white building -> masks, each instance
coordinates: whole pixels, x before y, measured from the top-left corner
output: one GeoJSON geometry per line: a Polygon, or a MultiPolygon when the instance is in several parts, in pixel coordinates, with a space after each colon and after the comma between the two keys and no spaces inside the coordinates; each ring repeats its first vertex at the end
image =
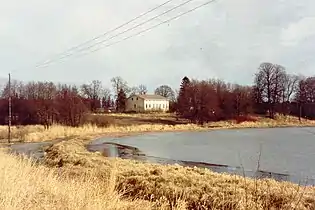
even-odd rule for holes
{"type": "Polygon", "coordinates": [[[154,111],[158,111],[165,112],[169,111],[169,100],[166,98],[162,96],[158,95],[150,95],[144,94],[146,95],[131,95],[126,101],[126,112],[130,112],[133,111],[137,112],[154,111]]]}

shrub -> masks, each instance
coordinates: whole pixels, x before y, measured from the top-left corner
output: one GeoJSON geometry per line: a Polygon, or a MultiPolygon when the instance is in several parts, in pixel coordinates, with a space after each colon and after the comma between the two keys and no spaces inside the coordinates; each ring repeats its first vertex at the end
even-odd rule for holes
{"type": "Polygon", "coordinates": [[[82,118],[81,123],[81,125],[89,124],[94,125],[98,127],[108,127],[113,124],[114,124],[114,120],[109,117],[105,115],[86,115],[82,118]]]}

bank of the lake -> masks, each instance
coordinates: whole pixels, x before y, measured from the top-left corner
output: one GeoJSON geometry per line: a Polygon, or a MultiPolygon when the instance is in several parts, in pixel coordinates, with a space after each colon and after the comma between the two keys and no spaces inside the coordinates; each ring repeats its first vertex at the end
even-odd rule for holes
{"type": "Polygon", "coordinates": [[[285,175],[287,180],[299,183],[315,184],[315,168],[313,161],[315,158],[315,127],[292,127],[288,128],[274,128],[266,129],[262,128],[217,130],[193,132],[168,132],[162,133],[158,132],[135,136],[127,136],[120,138],[100,138],[91,142],[89,146],[98,145],[98,149],[102,149],[102,143],[113,143],[131,146],[137,148],[146,156],[172,160],[199,162],[229,166],[229,171],[232,168],[243,168],[249,175],[257,170],[272,173],[285,175]]]}
{"type": "MultiPolygon", "coordinates": [[[[226,121],[212,122],[200,126],[195,124],[179,123],[166,124],[162,123],[126,124],[122,125],[118,124],[111,124],[105,127],[100,127],[90,124],[77,127],[70,127],[59,125],[53,125],[48,129],[46,129],[42,126],[12,126],[12,142],[37,142],[50,141],[58,139],[67,139],[77,137],[88,137],[92,136],[96,138],[99,136],[116,136],[133,135],[141,133],[159,132],[194,131],[202,131],[213,130],[230,129],[253,128],[265,128],[288,127],[315,127],[315,121],[303,119],[300,122],[297,117],[285,116],[274,119],[265,118],[261,117],[253,118],[255,120],[253,121],[238,122],[233,120],[226,121]]],[[[0,126],[0,142],[6,142],[8,135],[6,126],[0,126]]],[[[153,114],[151,117],[147,116],[148,119],[155,119],[153,114]]],[[[116,116],[118,120],[121,118],[116,116]]],[[[133,121],[129,122],[133,123],[133,121]]]]}
{"type": "MultiPolygon", "coordinates": [[[[222,174],[199,168],[189,168],[176,165],[164,165],[112,158],[105,158],[101,152],[91,153],[85,148],[94,136],[78,138],[73,138],[48,146],[43,163],[53,170],[58,167],[57,174],[63,174],[74,181],[86,177],[93,177],[93,185],[104,186],[110,182],[113,189],[117,189],[116,193],[122,193],[125,198],[131,199],[150,200],[152,206],[170,203],[184,207],[178,209],[214,208],[219,209],[225,208],[240,209],[264,209],[268,208],[295,209],[311,209],[315,207],[315,189],[311,187],[303,187],[287,182],[280,182],[270,179],[258,180],[237,175],[222,174]]],[[[150,152],[143,145],[155,152],[164,150],[164,155],[179,152],[190,155],[203,153],[221,157],[234,156],[222,150],[212,153],[220,147],[227,147],[228,151],[235,149],[235,145],[231,145],[231,141],[238,135],[238,141],[243,139],[255,153],[260,145],[253,137],[259,133],[264,137],[268,134],[275,137],[267,141],[274,142],[277,148],[282,148],[281,143],[285,142],[287,137],[295,135],[298,139],[289,141],[289,146],[294,142],[310,147],[310,142],[300,136],[302,132],[313,136],[313,128],[296,128],[289,132],[288,128],[264,129],[219,130],[192,132],[160,132],[150,133],[134,136],[127,135],[120,136],[116,134],[106,139],[99,138],[91,143],[98,144],[111,141],[117,143],[132,145],[132,141],[146,153],[150,152]],[[214,151],[199,150],[200,146],[205,147],[204,143],[211,146],[214,151]],[[175,149],[179,141],[184,147],[175,149]],[[277,134],[283,137],[277,142],[277,134]]],[[[265,167],[263,158],[261,168],[265,167]]],[[[253,163],[258,160],[256,154],[253,163]]],[[[217,162],[210,157],[212,163],[217,162]]],[[[263,149],[262,154],[267,150],[263,149]]]]}
{"type": "MultiPolygon", "coordinates": [[[[117,143],[134,147],[140,150],[152,161],[161,162],[161,161],[153,158],[166,159],[170,162],[179,161],[187,161],[229,166],[229,168],[242,168],[250,174],[258,170],[278,174],[284,174],[288,180],[298,182],[308,180],[308,184],[312,184],[314,180],[315,169],[312,162],[315,158],[313,151],[315,151],[313,140],[314,139],[315,131],[313,127],[288,127],[284,128],[274,128],[270,129],[262,128],[257,128],[197,130],[173,131],[169,130],[154,132],[145,131],[141,132],[115,132],[103,134],[83,135],[77,139],[85,139],[87,145],[93,139],[98,138],[90,143],[95,145],[106,142],[113,143],[117,143]]],[[[42,148],[49,146],[54,142],[49,141],[44,143],[36,142],[28,144],[18,143],[10,146],[16,153],[29,155],[30,154],[35,157],[43,157],[44,153],[42,148]]],[[[66,139],[72,139],[70,136],[66,139]]],[[[102,149],[102,145],[98,148],[102,149]]]]}
{"type": "Polygon", "coordinates": [[[105,158],[102,153],[97,152],[93,153],[86,150],[86,139],[71,139],[54,145],[46,150],[46,154],[45,163],[50,167],[56,167],[62,173],[70,173],[74,179],[78,176],[94,174],[95,178],[93,182],[99,185],[115,180],[115,188],[122,194],[124,198],[135,199],[148,200],[152,202],[159,201],[164,201],[169,204],[175,206],[181,204],[185,205],[179,209],[282,209],[311,209],[315,207],[315,188],[311,187],[304,187],[288,182],[280,182],[270,179],[259,180],[235,175],[216,173],[206,169],[185,167],[174,165],[165,165],[139,162],[137,161],[112,158],[105,158]]]}

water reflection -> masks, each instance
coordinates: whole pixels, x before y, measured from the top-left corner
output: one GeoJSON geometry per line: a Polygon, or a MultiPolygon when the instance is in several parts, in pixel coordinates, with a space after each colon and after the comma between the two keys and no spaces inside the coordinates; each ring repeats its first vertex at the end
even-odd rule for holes
{"type": "Polygon", "coordinates": [[[102,153],[105,157],[119,157],[123,159],[130,159],[135,160],[152,163],[165,164],[176,164],[189,167],[197,167],[210,169],[212,171],[220,173],[226,173],[256,178],[260,179],[269,178],[274,179],[278,181],[288,181],[296,183],[302,185],[315,185],[315,180],[311,179],[301,180],[301,177],[292,176],[288,174],[283,174],[260,170],[255,171],[247,170],[241,167],[234,167],[226,165],[219,164],[215,164],[200,162],[188,161],[176,160],[151,156],[148,156],[138,149],[138,148],[110,142],[98,144],[91,144],[87,146],[87,149],[92,152],[98,152],[102,153]]]}

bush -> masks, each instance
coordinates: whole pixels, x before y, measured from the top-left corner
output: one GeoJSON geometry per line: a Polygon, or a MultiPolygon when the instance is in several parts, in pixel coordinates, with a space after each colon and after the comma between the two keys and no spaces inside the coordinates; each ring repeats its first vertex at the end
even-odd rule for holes
{"type": "Polygon", "coordinates": [[[85,115],[82,119],[81,121],[81,125],[89,124],[94,125],[98,127],[108,127],[113,124],[114,124],[114,120],[107,116],[103,115],[85,115]]]}

